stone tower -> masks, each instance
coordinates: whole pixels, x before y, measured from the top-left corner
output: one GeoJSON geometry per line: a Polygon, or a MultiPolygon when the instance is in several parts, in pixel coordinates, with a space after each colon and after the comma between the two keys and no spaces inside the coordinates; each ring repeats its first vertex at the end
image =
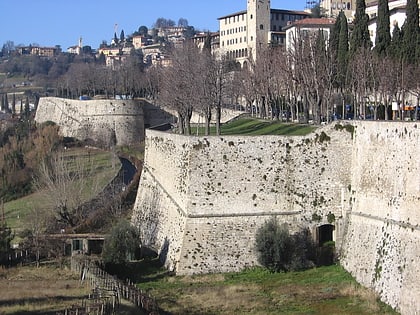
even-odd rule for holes
{"type": "Polygon", "coordinates": [[[254,61],[256,60],[258,52],[263,48],[267,47],[269,40],[268,41],[270,30],[270,0],[247,0],[247,15],[248,23],[247,32],[248,50],[254,61]]]}

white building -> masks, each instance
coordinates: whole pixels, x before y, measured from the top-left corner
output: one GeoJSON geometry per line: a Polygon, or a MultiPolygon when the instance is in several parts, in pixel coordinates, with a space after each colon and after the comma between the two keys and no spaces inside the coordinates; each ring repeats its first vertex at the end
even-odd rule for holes
{"type": "Polygon", "coordinates": [[[250,57],[255,61],[258,55],[259,49],[271,45],[284,44],[286,35],[283,28],[294,21],[309,17],[309,13],[301,11],[295,11],[271,9],[270,4],[270,0],[247,0],[247,10],[224,16],[219,18],[220,42],[220,53],[228,56],[228,58],[233,59],[239,62],[243,65],[250,57]]]}
{"type": "Polygon", "coordinates": [[[317,35],[321,30],[327,43],[332,29],[333,28],[336,20],[332,18],[308,18],[301,20],[297,21],[285,27],[286,37],[286,48],[289,50],[293,50],[296,43],[303,40],[309,36],[313,35],[317,35]]]}

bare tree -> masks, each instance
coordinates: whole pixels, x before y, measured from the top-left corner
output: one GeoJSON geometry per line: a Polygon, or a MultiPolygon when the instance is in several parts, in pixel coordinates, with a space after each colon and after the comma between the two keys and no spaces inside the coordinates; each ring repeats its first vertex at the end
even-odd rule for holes
{"type": "Polygon", "coordinates": [[[185,134],[191,134],[191,127],[190,122],[194,108],[200,100],[200,94],[196,92],[200,90],[200,82],[202,82],[200,71],[199,63],[200,51],[193,43],[187,42],[182,47],[174,49],[172,53],[172,65],[164,69],[163,68],[162,82],[159,99],[161,103],[177,111],[178,119],[179,132],[185,134]]]}
{"type": "Polygon", "coordinates": [[[324,105],[325,97],[330,97],[332,88],[331,83],[331,77],[332,73],[331,66],[328,66],[329,62],[327,52],[325,45],[325,40],[322,30],[317,33],[301,34],[295,39],[295,43],[290,56],[292,60],[293,73],[296,86],[301,88],[299,92],[305,99],[303,110],[305,114],[305,120],[308,121],[309,117],[309,113],[311,113],[315,123],[320,123],[323,116],[327,115],[327,106],[324,105]]]}
{"type": "Polygon", "coordinates": [[[48,203],[57,221],[64,226],[74,227],[82,221],[87,215],[86,211],[82,205],[88,196],[96,195],[100,189],[98,181],[93,179],[93,169],[94,171],[93,161],[87,161],[88,157],[78,157],[67,155],[61,152],[49,159],[44,160],[40,165],[38,175],[34,180],[34,184],[39,190],[43,192],[48,203]]]}
{"type": "Polygon", "coordinates": [[[46,246],[45,235],[48,231],[53,225],[53,219],[52,213],[48,211],[45,207],[41,207],[30,205],[28,214],[25,217],[25,230],[24,232],[25,242],[24,246],[30,251],[35,254],[35,259],[38,268],[42,253],[46,251],[46,246]]]}

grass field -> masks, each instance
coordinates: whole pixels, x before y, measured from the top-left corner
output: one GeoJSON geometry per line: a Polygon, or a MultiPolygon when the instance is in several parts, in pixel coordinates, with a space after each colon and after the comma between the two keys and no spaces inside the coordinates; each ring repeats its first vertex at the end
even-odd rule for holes
{"type": "MultiPolygon", "coordinates": [[[[95,175],[87,181],[86,194],[83,199],[88,200],[93,197],[95,197],[88,192],[95,190],[89,189],[89,185],[98,185],[99,187],[103,187],[114,178],[119,169],[120,165],[118,158],[113,157],[112,153],[90,148],[76,148],[67,150],[65,154],[68,159],[73,161],[78,160],[89,170],[92,168],[95,175]],[[115,167],[112,166],[114,162],[115,167]]],[[[12,228],[15,231],[19,231],[24,227],[25,221],[25,217],[31,207],[37,209],[41,207],[46,207],[48,203],[46,199],[45,192],[36,192],[34,193],[19,199],[8,202],[4,204],[5,214],[8,226],[12,228]]]]}
{"type": "Polygon", "coordinates": [[[0,314],[55,314],[55,311],[62,310],[74,304],[78,304],[89,294],[90,290],[85,284],[81,284],[77,276],[69,270],[49,266],[45,266],[40,268],[29,267],[25,267],[6,269],[0,269],[0,285],[1,289],[0,300],[0,314]]]}
{"type": "Polygon", "coordinates": [[[264,269],[257,268],[239,273],[217,274],[189,276],[169,276],[157,273],[144,277],[138,285],[156,298],[159,305],[162,309],[170,314],[200,314],[204,315],[217,314],[259,314],[263,315],[276,314],[334,314],[347,315],[397,314],[390,307],[379,301],[376,294],[369,290],[358,285],[352,277],[341,266],[335,265],[300,272],[282,273],[271,273],[264,269]]]}
{"type": "MultiPolygon", "coordinates": [[[[311,125],[291,123],[286,123],[278,121],[249,118],[240,118],[242,119],[234,120],[221,126],[221,134],[224,135],[281,135],[296,136],[307,135],[316,129],[316,127],[311,125]]],[[[198,132],[199,135],[204,135],[204,128],[199,127],[198,132]]],[[[192,134],[197,135],[197,127],[192,127],[192,134]]],[[[211,135],[215,135],[215,127],[211,127],[211,135]]]]}
{"type": "MultiPolygon", "coordinates": [[[[88,284],[80,281],[79,275],[74,273],[68,268],[64,268],[51,265],[45,265],[39,268],[28,266],[24,267],[5,269],[0,269],[0,315],[55,315],[57,311],[62,311],[73,306],[91,305],[92,301],[87,300],[92,291],[88,284]]],[[[136,307],[128,302],[123,300],[117,311],[118,315],[141,315],[136,307]]]]}

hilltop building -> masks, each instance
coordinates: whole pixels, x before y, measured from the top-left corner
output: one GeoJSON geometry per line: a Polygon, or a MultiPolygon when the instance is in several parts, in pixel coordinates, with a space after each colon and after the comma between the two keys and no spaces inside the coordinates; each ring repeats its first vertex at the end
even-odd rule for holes
{"type": "Polygon", "coordinates": [[[49,47],[31,46],[32,45],[28,46],[18,47],[17,50],[18,54],[23,55],[33,55],[43,57],[52,57],[56,55],[61,52],[60,48],[58,47],[49,47]]]}
{"type": "Polygon", "coordinates": [[[273,9],[271,9],[270,0],[247,0],[247,10],[234,13],[219,18],[220,46],[220,53],[228,56],[228,58],[233,59],[239,62],[243,65],[251,56],[254,61],[257,59],[258,50],[269,45],[284,45],[286,36],[283,28],[292,22],[306,18],[310,16],[308,12],[273,9]]]}

